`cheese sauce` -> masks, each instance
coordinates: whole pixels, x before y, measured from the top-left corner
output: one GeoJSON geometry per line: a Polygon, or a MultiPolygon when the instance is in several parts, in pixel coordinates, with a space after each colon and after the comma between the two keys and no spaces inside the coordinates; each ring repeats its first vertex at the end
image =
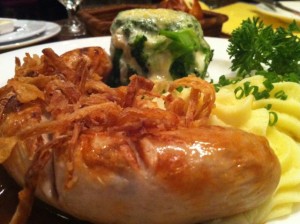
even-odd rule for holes
{"type": "Polygon", "coordinates": [[[194,64],[193,71],[186,71],[187,74],[181,74],[184,76],[189,74],[195,72],[201,74],[206,73],[207,66],[211,59],[212,53],[209,46],[203,37],[203,32],[200,23],[193,17],[189,14],[177,11],[165,9],[136,9],[124,11],[118,14],[111,27],[112,38],[111,49],[111,54],[113,58],[117,48],[122,50],[122,55],[119,61],[120,69],[120,77],[121,83],[125,84],[128,80],[128,76],[131,70],[138,74],[146,77],[154,81],[163,81],[161,80],[172,81],[174,78],[169,70],[178,56],[168,47],[173,41],[160,33],[161,29],[173,32],[182,31],[189,29],[195,33],[195,40],[201,47],[192,52],[192,59],[184,63],[194,64]],[[137,39],[143,37],[145,38],[141,45],[135,46],[137,39]],[[140,56],[134,55],[134,51],[139,51],[140,56]]]}

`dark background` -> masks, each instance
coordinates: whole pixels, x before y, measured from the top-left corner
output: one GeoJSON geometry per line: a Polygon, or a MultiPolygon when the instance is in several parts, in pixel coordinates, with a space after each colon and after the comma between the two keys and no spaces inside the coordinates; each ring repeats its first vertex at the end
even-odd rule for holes
{"type": "MultiPolygon", "coordinates": [[[[63,19],[67,17],[67,13],[63,5],[57,0],[0,0],[0,17],[16,18],[21,19],[38,19],[42,20],[53,21],[63,19]]],[[[125,1],[117,0],[84,0],[81,7],[98,6],[110,4],[116,4],[124,2],[129,3],[145,3],[158,2],[154,0],[129,0],[125,1]]]]}
{"type": "MultiPolygon", "coordinates": [[[[0,0],[0,17],[16,18],[21,19],[30,19],[52,21],[59,20],[63,19],[67,17],[67,13],[63,5],[56,0],[0,0]]],[[[121,0],[83,0],[82,7],[100,6],[109,4],[130,3],[156,3],[161,1],[159,0],[125,0],[127,1],[121,0]]],[[[238,0],[204,0],[204,2],[214,1],[221,5],[228,3],[236,2],[238,0]]]]}

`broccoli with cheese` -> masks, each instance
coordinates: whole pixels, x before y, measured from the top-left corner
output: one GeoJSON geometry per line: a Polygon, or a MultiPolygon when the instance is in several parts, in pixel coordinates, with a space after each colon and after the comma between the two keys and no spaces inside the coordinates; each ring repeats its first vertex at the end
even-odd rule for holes
{"type": "Polygon", "coordinates": [[[111,28],[112,39],[111,42],[111,53],[115,70],[111,82],[113,84],[126,84],[132,74],[136,74],[144,76],[154,81],[163,80],[173,80],[187,75],[193,73],[202,78],[206,75],[207,68],[213,56],[213,52],[203,37],[203,32],[200,23],[191,15],[184,12],[160,8],[162,9],[136,9],[120,12],[113,22],[111,28]]]}

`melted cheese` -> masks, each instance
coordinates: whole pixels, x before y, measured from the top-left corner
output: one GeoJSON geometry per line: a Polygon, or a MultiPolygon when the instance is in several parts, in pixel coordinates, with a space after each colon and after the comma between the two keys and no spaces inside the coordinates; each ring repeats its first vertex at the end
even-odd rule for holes
{"type": "Polygon", "coordinates": [[[177,21],[184,21],[184,20],[188,21],[190,20],[188,15],[187,14],[171,10],[161,9],[139,9],[135,10],[131,10],[123,11],[123,12],[119,14],[117,19],[122,20],[144,20],[149,22],[154,21],[158,27],[162,29],[165,28],[165,25],[171,24],[177,21]]]}
{"type": "Polygon", "coordinates": [[[204,73],[210,60],[210,54],[211,54],[209,46],[203,38],[203,32],[199,23],[196,19],[187,13],[166,9],[137,9],[133,10],[129,10],[119,13],[111,27],[112,38],[111,51],[113,56],[115,49],[122,49],[123,54],[120,60],[120,77],[122,84],[127,82],[129,69],[133,69],[137,74],[145,76],[154,81],[160,81],[165,80],[169,81],[173,80],[172,76],[170,73],[170,68],[174,61],[174,57],[167,47],[171,40],[164,36],[159,34],[159,30],[167,30],[178,31],[186,29],[190,29],[194,30],[200,42],[202,49],[194,52],[195,66],[194,70],[200,73],[204,73]],[[141,64],[137,62],[138,59],[132,55],[132,51],[131,47],[136,38],[141,36],[147,37],[144,43],[143,55],[144,55],[146,59],[147,72],[141,68],[141,64]]]}

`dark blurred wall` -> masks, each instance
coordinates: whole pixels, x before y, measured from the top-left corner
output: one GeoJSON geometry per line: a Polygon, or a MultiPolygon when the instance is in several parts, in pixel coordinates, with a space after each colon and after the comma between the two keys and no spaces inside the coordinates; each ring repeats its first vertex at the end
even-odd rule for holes
{"type": "MultiPolygon", "coordinates": [[[[0,0],[0,17],[5,17],[23,19],[38,19],[42,20],[53,21],[63,19],[67,17],[67,13],[63,5],[58,2],[58,0],[0,0]]],[[[157,3],[161,0],[84,0],[81,7],[86,7],[106,5],[110,4],[131,3],[157,3]]],[[[218,2],[222,2],[222,4],[227,1],[231,3],[236,0],[213,0],[218,2]]],[[[246,2],[252,2],[251,0],[246,2]]],[[[210,1],[208,0],[202,0],[205,1],[210,1]]]]}
{"type": "Polygon", "coordinates": [[[143,3],[141,4],[148,3],[156,3],[161,1],[159,0],[84,0],[83,3],[83,7],[93,6],[97,6],[113,4],[123,4],[125,3],[130,4],[137,3],[135,4],[143,3]]]}
{"type": "Polygon", "coordinates": [[[59,3],[58,0],[0,0],[0,17],[16,18],[21,19],[36,19],[52,21],[61,19],[66,18],[67,15],[64,6],[59,3]]]}
{"type": "Polygon", "coordinates": [[[38,0],[39,2],[39,8],[41,12],[40,18],[43,20],[53,21],[62,19],[67,18],[67,13],[65,8],[62,4],[57,1],[59,0],[38,0]]]}
{"type": "MultiPolygon", "coordinates": [[[[56,0],[0,0],[0,17],[5,17],[23,19],[37,19],[51,21],[59,20],[67,17],[66,11],[63,5],[56,0]]],[[[98,6],[110,4],[131,3],[144,3],[159,2],[159,0],[100,0],[84,0],[81,7],[98,6]]]]}

